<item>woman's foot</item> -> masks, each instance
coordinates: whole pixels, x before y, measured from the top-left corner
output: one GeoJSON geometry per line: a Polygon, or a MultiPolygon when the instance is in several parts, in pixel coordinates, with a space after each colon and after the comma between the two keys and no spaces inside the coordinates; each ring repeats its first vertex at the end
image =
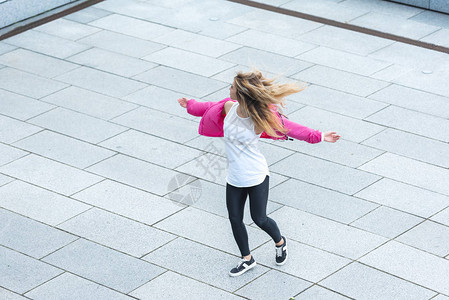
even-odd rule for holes
{"type": "Polygon", "coordinates": [[[230,276],[235,277],[241,275],[255,266],[256,266],[256,262],[252,256],[251,256],[250,260],[242,259],[241,260],[236,267],[233,268],[229,273],[230,276]]]}
{"type": "Polygon", "coordinates": [[[287,249],[286,238],[282,236],[283,242],[280,246],[277,246],[275,247],[276,251],[276,264],[279,265],[283,265],[286,263],[287,257],[288,256],[287,249]]]}

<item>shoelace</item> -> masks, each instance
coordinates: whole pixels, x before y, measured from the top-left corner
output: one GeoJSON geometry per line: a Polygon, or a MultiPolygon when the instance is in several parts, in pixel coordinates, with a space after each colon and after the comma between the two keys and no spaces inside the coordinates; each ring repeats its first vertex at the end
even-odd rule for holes
{"type": "Polygon", "coordinates": [[[243,259],[241,259],[237,265],[236,268],[238,269],[244,264],[242,263],[249,262],[247,260],[243,259]]]}
{"type": "Polygon", "coordinates": [[[277,257],[281,257],[283,253],[283,247],[276,247],[276,255],[277,257]]]}

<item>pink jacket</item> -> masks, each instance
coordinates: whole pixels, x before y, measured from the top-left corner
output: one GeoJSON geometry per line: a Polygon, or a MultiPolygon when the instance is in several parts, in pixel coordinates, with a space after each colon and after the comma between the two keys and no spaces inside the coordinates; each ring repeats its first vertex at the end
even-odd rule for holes
{"type": "MultiPolygon", "coordinates": [[[[227,101],[235,101],[230,98],[226,98],[218,102],[199,102],[193,99],[188,100],[187,105],[187,112],[192,115],[202,117],[199,126],[199,134],[202,135],[212,137],[224,137],[223,126],[225,116],[222,113],[224,105],[227,101]]],[[[322,135],[320,131],[311,129],[291,121],[284,116],[280,116],[281,120],[288,131],[287,136],[293,138],[311,143],[316,143],[321,142],[322,135]]],[[[263,138],[279,139],[284,140],[288,138],[284,136],[280,138],[273,137],[263,132],[261,136],[263,138]]]]}

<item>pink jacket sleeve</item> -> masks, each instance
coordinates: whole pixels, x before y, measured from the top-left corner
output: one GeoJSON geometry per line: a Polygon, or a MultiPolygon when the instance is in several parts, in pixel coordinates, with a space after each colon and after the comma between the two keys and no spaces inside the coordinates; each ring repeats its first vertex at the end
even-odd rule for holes
{"type": "Polygon", "coordinates": [[[322,137],[322,133],[320,131],[312,129],[294,122],[293,122],[282,116],[284,127],[288,129],[287,136],[300,140],[305,141],[312,144],[321,142],[322,137]]]}
{"type": "Polygon", "coordinates": [[[187,101],[187,112],[192,115],[195,116],[200,117],[213,105],[217,103],[215,102],[199,102],[193,99],[191,99],[187,101]]]}

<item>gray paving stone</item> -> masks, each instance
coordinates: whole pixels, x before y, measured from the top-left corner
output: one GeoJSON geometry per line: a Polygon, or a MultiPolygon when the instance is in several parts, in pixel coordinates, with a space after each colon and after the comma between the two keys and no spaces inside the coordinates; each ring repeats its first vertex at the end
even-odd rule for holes
{"type": "Polygon", "coordinates": [[[391,104],[402,107],[445,118],[449,118],[449,104],[446,97],[441,96],[406,87],[395,84],[393,84],[373,94],[369,98],[391,104]]]}
{"type": "Polygon", "coordinates": [[[175,240],[144,257],[143,259],[169,269],[173,271],[221,289],[232,292],[238,289],[252,281],[269,270],[260,264],[237,279],[228,275],[229,270],[236,266],[239,258],[183,238],[179,238],[175,240]]]}
{"type": "Polygon", "coordinates": [[[155,86],[150,86],[135,92],[123,98],[124,100],[128,101],[144,106],[184,118],[194,120],[199,120],[199,118],[188,114],[185,109],[181,107],[177,101],[180,97],[185,97],[189,99],[194,98],[184,94],[155,86]]]}
{"type": "Polygon", "coordinates": [[[52,80],[37,76],[7,67],[0,70],[0,88],[13,92],[26,96],[38,99],[53,93],[67,87],[69,85],[53,80],[52,80]]]}
{"type": "Polygon", "coordinates": [[[333,89],[349,93],[360,96],[365,97],[389,85],[389,83],[355,74],[322,66],[314,66],[310,68],[294,75],[293,78],[323,86],[333,89]]]}
{"type": "Polygon", "coordinates": [[[355,299],[424,299],[428,299],[435,296],[436,292],[424,288],[409,282],[355,262],[346,267],[322,281],[320,284],[326,287],[355,299]]]}
{"type": "MultiPolygon", "coordinates": [[[[444,96],[449,98],[449,87],[447,84],[449,78],[449,74],[445,71],[436,71],[431,74],[426,74],[421,71],[412,71],[394,80],[395,83],[417,89],[444,96]]],[[[443,70],[447,70],[448,65],[447,67],[443,70]]]]}
{"type": "Polygon", "coordinates": [[[232,36],[226,40],[249,47],[271,52],[278,54],[284,55],[290,57],[294,57],[298,55],[308,51],[316,47],[316,45],[296,40],[265,32],[250,29],[239,34],[232,36]]]}
{"type": "Polygon", "coordinates": [[[305,244],[349,258],[354,259],[366,254],[385,242],[387,239],[380,236],[320,217],[292,208],[287,207],[283,207],[270,215],[277,223],[285,236],[305,244]]]}
{"type": "Polygon", "coordinates": [[[28,299],[17,294],[7,290],[1,287],[0,288],[0,297],[5,300],[23,300],[28,299]]]}
{"type": "Polygon", "coordinates": [[[368,57],[350,53],[321,46],[295,57],[297,58],[315,64],[362,75],[368,76],[389,66],[391,63],[379,60],[376,60],[368,57]]]}
{"type": "Polygon", "coordinates": [[[82,169],[109,157],[117,153],[91,144],[90,144],[60,134],[45,130],[38,133],[32,136],[15,143],[14,146],[51,159],[82,169]]]}
{"type": "Polygon", "coordinates": [[[296,59],[265,51],[247,47],[243,47],[220,57],[220,59],[237,64],[248,66],[256,66],[263,71],[267,71],[288,76],[294,74],[310,67],[313,64],[296,59]]]}
{"type": "Polygon", "coordinates": [[[170,169],[160,167],[156,165],[133,158],[120,154],[119,154],[90,167],[86,170],[128,185],[159,195],[164,195],[176,188],[175,185],[172,189],[164,184],[159,183],[167,183],[172,179],[179,174],[179,173],[170,169]]]}
{"type": "Polygon", "coordinates": [[[424,163],[390,153],[386,153],[361,167],[360,169],[392,179],[427,189],[436,192],[449,195],[449,186],[445,183],[449,182],[449,170],[424,163]]]}
{"type": "Polygon", "coordinates": [[[154,136],[133,130],[130,130],[123,133],[101,143],[100,145],[109,149],[141,159],[167,168],[175,168],[180,165],[185,163],[202,155],[201,151],[154,136]],[[174,155],[166,155],[170,153],[174,155]]]}
{"type": "Polygon", "coordinates": [[[364,199],[406,212],[425,218],[428,218],[448,206],[449,206],[449,197],[410,185],[384,178],[356,194],[355,196],[364,199]]]}
{"type": "Polygon", "coordinates": [[[311,283],[295,277],[273,270],[269,271],[236,292],[238,294],[253,299],[273,299],[273,296],[284,299],[288,299],[301,292],[311,285],[311,283]],[[270,293],[267,293],[267,289],[274,292],[270,293]]]}
{"type": "Polygon", "coordinates": [[[43,299],[59,299],[64,298],[69,299],[79,300],[91,298],[102,299],[115,299],[119,300],[134,299],[100,285],[70,273],[65,272],[61,275],[49,281],[25,294],[26,296],[36,300],[43,299]]]}
{"type": "Polygon", "coordinates": [[[449,298],[449,297],[445,296],[441,294],[440,294],[435,297],[431,299],[433,300],[448,300],[449,298]]]}
{"type": "Polygon", "coordinates": [[[352,6],[347,6],[339,5],[334,1],[322,0],[314,1],[313,3],[306,0],[293,0],[281,6],[287,9],[296,11],[300,11],[304,13],[324,18],[347,23],[352,20],[356,18],[366,14],[369,10],[365,8],[361,8],[352,6]]]}
{"type": "Polygon", "coordinates": [[[72,194],[100,181],[103,178],[72,167],[32,154],[23,158],[22,158],[0,168],[1,172],[11,176],[57,192],[67,196],[72,194]]]}
{"type": "Polygon", "coordinates": [[[277,266],[275,263],[275,251],[274,244],[271,240],[254,251],[254,256],[258,263],[260,263],[266,266],[303,279],[315,283],[320,281],[351,262],[350,260],[337,255],[291,240],[287,235],[288,253],[289,253],[288,262],[282,266],[277,266]]]}
{"type": "Polygon", "coordinates": [[[153,52],[163,49],[165,46],[152,41],[148,41],[122,34],[106,30],[104,30],[79,40],[77,41],[80,43],[92,46],[137,58],[141,58],[153,52]]]}
{"type": "Polygon", "coordinates": [[[273,201],[299,209],[303,211],[344,223],[348,224],[375,209],[378,205],[353,197],[333,191],[314,185],[293,179],[289,180],[271,189],[269,197],[273,201]],[[301,191],[299,195],[297,191],[301,191]]]}
{"type": "Polygon", "coordinates": [[[302,35],[297,38],[302,41],[344,51],[361,55],[367,55],[387,46],[393,43],[392,41],[373,36],[339,28],[327,25],[325,25],[302,35]]]}
{"type": "Polygon", "coordinates": [[[390,128],[363,142],[363,144],[392,153],[400,155],[446,168],[449,168],[449,161],[445,158],[449,157],[449,145],[446,143],[404,132],[390,128]]]}
{"type": "Polygon", "coordinates": [[[50,110],[54,108],[54,106],[49,104],[10,92],[0,89],[0,97],[2,100],[0,103],[0,110],[2,114],[13,118],[18,119],[23,121],[50,110]]]}
{"type": "Polygon", "coordinates": [[[67,20],[60,18],[40,26],[36,27],[35,30],[46,33],[50,35],[58,36],[66,39],[75,41],[79,39],[90,35],[100,31],[100,29],[90,26],[69,20],[67,20]]]}
{"type": "Polygon", "coordinates": [[[394,82],[394,80],[412,71],[412,68],[405,66],[394,64],[393,64],[388,67],[382,70],[371,75],[369,76],[372,78],[390,82],[394,82]]]}
{"type": "Polygon", "coordinates": [[[66,108],[105,120],[111,119],[138,107],[137,105],[123,101],[121,101],[115,98],[84,89],[73,86],[70,87],[43,98],[42,101],[48,102],[58,106],[66,108]]]}
{"type": "Polygon", "coordinates": [[[438,222],[447,226],[449,226],[449,211],[448,207],[437,214],[431,217],[431,220],[438,222]]]}
{"type": "Polygon", "coordinates": [[[439,27],[448,28],[449,28],[449,21],[447,18],[447,14],[434,11],[426,10],[423,11],[423,12],[409,19],[411,19],[415,21],[420,22],[439,27]]]}
{"type": "Polygon", "coordinates": [[[59,250],[44,258],[44,261],[57,266],[77,275],[114,289],[123,293],[128,293],[145,283],[163,273],[164,269],[116,251],[80,238],[79,240],[59,250]]]}
{"type": "Polygon", "coordinates": [[[414,247],[437,255],[443,257],[449,254],[449,227],[435,223],[431,221],[426,220],[426,221],[413,228],[395,239],[398,241],[407,244],[414,247]]]}
{"type": "Polygon", "coordinates": [[[130,77],[144,72],[157,66],[157,64],[130,57],[124,55],[111,52],[110,51],[97,48],[92,48],[83,52],[70,57],[68,60],[78,64],[86,66],[103,71],[108,72],[125,77],[130,77]]]}
{"type": "Polygon", "coordinates": [[[125,131],[127,128],[80,113],[62,108],[57,108],[49,112],[40,115],[28,121],[33,124],[67,135],[92,143],[98,143],[106,139],[125,131]]]}
{"type": "Polygon", "coordinates": [[[148,253],[172,240],[175,236],[140,223],[97,208],[93,208],[57,226],[59,228],[82,237],[136,257],[141,257],[148,253]]]}
{"type": "Polygon", "coordinates": [[[28,154],[30,154],[29,153],[13,147],[4,144],[0,144],[0,166],[9,163],[22,157],[28,154]]]}
{"type": "Polygon", "coordinates": [[[270,5],[278,7],[290,1],[288,0],[256,0],[258,1],[254,1],[256,2],[270,5]]]}
{"type": "Polygon", "coordinates": [[[102,3],[96,3],[95,7],[105,10],[117,13],[117,14],[124,15],[131,17],[135,19],[142,19],[151,18],[151,16],[160,14],[168,10],[155,5],[150,5],[142,1],[109,1],[102,3]]]}
{"type": "Polygon", "coordinates": [[[351,21],[350,23],[355,25],[373,29],[375,30],[413,39],[419,39],[438,30],[440,28],[430,25],[403,18],[399,18],[393,15],[389,15],[380,13],[373,12],[369,12],[369,13],[359,17],[356,19],[351,21]]]}
{"type": "Polygon", "coordinates": [[[0,231],[0,243],[1,245],[33,257],[39,259],[68,244],[77,239],[77,237],[49,226],[40,223],[12,212],[0,208],[0,218],[2,221],[3,227],[0,231]]]}
{"type": "Polygon", "coordinates": [[[139,299],[161,299],[165,298],[180,299],[188,296],[189,298],[201,300],[216,299],[241,299],[241,298],[230,293],[211,286],[206,284],[178,274],[170,271],[168,271],[155,279],[133,291],[130,295],[138,298],[139,299]]]}
{"type": "Polygon", "coordinates": [[[433,44],[440,45],[445,47],[449,47],[449,41],[448,43],[449,37],[449,30],[447,29],[441,29],[421,39],[422,41],[433,44]]]}
{"type": "Polygon", "coordinates": [[[449,261],[445,259],[394,241],[391,241],[360,259],[361,262],[368,265],[404,279],[411,282],[440,293],[447,294],[449,289],[448,283],[446,279],[446,275],[449,270],[449,261]]]}
{"type": "MultiPolygon", "coordinates": [[[[165,219],[155,225],[155,227],[203,244],[232,254],[241,255],[233,236],[230,223],[228,219],[194,208],[189,207],[165,219]],[[214,228],[213,234],[207,234],[208,228],[214,228]]],[[[263,231],[249,226],[245,226],[248,232],[250,250],[252,250],[269,240],[270,236],[263,231]]]]}
{"type": "Polygon", "coordinates": [[[381,102],[375,101],[346,93],[331,89],[322,86],[311,84],[304,91],[289,96],[289,99],[300,103],[334,112],[348,116],[362,119],[374,113],[387,106],[387,104],[381,102]]]}
{"type": "Polygon", "coordinates": [[[0,255],[2,259],[0,262],[0,286],[20,294],[24,293],[33,288],[64,272],[39,260],[34,259],[30,257],[0,246],[0,255]]]}
{"type": "Polygon", "coordinates": [[[64,82],[96,92],[115,97],[122,97],[145,87],[146,85],[140,82],[108,73],[92,69],[86,67],[82,67],[73,71],[57,77],[56,79],[64,82]]]}
{"type": "Polygon", "coordinates": [[[166,113],[151,109],[141,107],[137,109],[122,115],[112,120],[115,123],[154,135],[170,140],[181,143],[185,143],[198,135],[198,123],[176,116],[171,115],[166,113]]]}
{"type": "Polygon", "coordinates": [[[109,180],[106,180],[102,182],[86,189],[72,196],[73,198],[89,204],[128,218],[150,225],[151,225],[169,216],[185,207],[184,205],[178,204],[161,197],[109,180]]]}
{"type": "Polygon", "coordinates": [[[35,186],[18,180],[0,187],[0,205],[2,207],[41,222],[54,226],[83,212],[91,208],[91,206],[35,186]]]}
{"type": "Polygon", "coordinates": [[[380,177],[375,175],[327,161],[315,158],[299,153],[295,153],[295,154],[275,164],[271,168],[272,170],[281,174],[298,179],[303,181],[351,195],[355,193],[377,181],[380,177]]]}
{"type": "Polygon", "coordinates": [[[165,34],[173,30],[173,29],[165,26],[141,20],[121,15],[116,14],[112,14],[100,19],[94,21],[89,23],[90,25],[112,31],[135,37],[140,39],[147,40],[152,40],[152,39],[165,34]]]}
{"type": "Polygon", "coordinates": [[[228,23],[226,19],[222,20],[209,19],[208,21],[201,23],[202,27],[198,33],[202,35],[208,36],[214,38],[221,39],[225,39],[244,31],[248,28],[228,23]]]}
{"type": "Polygon", "coordinates": [[[218,184],[222,185],[226,185],[227,165],[227,161],[225,157],[215,155],[213,154],[207,153],[187,163],[176,168],[176,170],[190,175],[199,178],[218,184]]]}
{"type": "Polygon", "coordinates": [[[14,180],[13,178],[6,176],[2,174],[0,174],[0,186],[2,186],[14,180]]]}
{"type": "Polygon", "coordinates": [[[319,23],[301,19],[272,12],[261,10],[256,10],[228,20],[229,23],[262,31],[291,38],[297,38],[301,35],[324,25],[319,23]]]}
{"type": "Polygon", "coordinates": [[[413,16],[417,15],[425,10],[417,7],[407,6],[389,1],[375,0],[374,1],[368,0],[347,0],[339,4],[345,6],[356,8],[388,15],[393,15],[400,18],[409,18],[413,19],[413,16]]]}
{"type": "Polygon", "coordinates": [[[51,35],[34,30],[29,30],[27,31],[9,38],[3,41],[9,44],[26,49],[58,58],[63,59],[70,56],[83,51],[89,48],[88,46],[52,35],[51,35]]]}
{"type": "Polygon", "coordinates": [[[74,21],[80,23],[88,23],[111,14],[110,12],[94,7],[88,7],[84,9],[68,15],[63,18],[74,21]]]}
{"type": "Polygon", "coordinates": [[[202,76],[209,77],[234,66],[234,64],[228,62],[213,58],[187,51],[170,47],[168,47],[153,53],[143,58],[145,60],[170,67],[193,73],[202,76]]]}
{"type": "Polygon", "coordinates": [[[0,54],[2,54],[12,51],[18,47],[16,47],[0,41],[0,54]]]}
{"type": "Polygon", "coordinates": [[[241,47],[240,45],[218,39],[213,38],[198,34],[196,34],[180,29],[178,29],[167,34],[157,38],[154,41],[162,44],[178,48],[207,56],[214,57],[216,58],[227,53],[237,49],[241,47]]]}
{"type": "Polygon", "coordinates": [[[44,55],[27,50],[19,48],[19,49],[9,52],[0,56],[0,63],[4,65],[24,71],[28,72],[44,77],[51,78],[65,73],[79,67],[80,66],[69,62],[44,55]]]}
{"type": "Polygon", "coordinates": [[[420,223],[425,220],[424,219],[396,210],[386,207],[382,206],[378,208],[352,223],[351,226],[352,226],[380,235],[389,238],[393,238],[399,235],[420,223]]]}
{"type": "Polygon", "coordinates": [[[382,125],[388,127],[396,128],[401,130],[446,142],[449,142],[449,120],[413,111],[403,108],[392,106],[390,106],[378,112],[365,119],[367,121],[382,125]]]}
{"type": "Polygon", "coordinates": [[[180,92],[200,98],[228,86],[228,84],[212,79],[171,68],[160,66],[134,77],[136,79],[153,85],[180,92]],[[190,84],[195,81],[194,85],[190,84]]]}
{"type": "Polygon", "coordinates": [[[279,147],[283,145],[283,142],[276,143],[272,143],[274,144],[263,142],[266,140],[264,139],[260,139],[259,142],[259,148],[261,152],[265,157],[269,166],[270,166],[277,162],[294,153],[294,152],[281,147],[279,147]]]}
{"type": "Polygon", "coordinates": [[[316,285],[315,285],[298,295],[301,299],[308,300],[341,300],[350,299],[341,295],[326,289],[316,285]]]}

